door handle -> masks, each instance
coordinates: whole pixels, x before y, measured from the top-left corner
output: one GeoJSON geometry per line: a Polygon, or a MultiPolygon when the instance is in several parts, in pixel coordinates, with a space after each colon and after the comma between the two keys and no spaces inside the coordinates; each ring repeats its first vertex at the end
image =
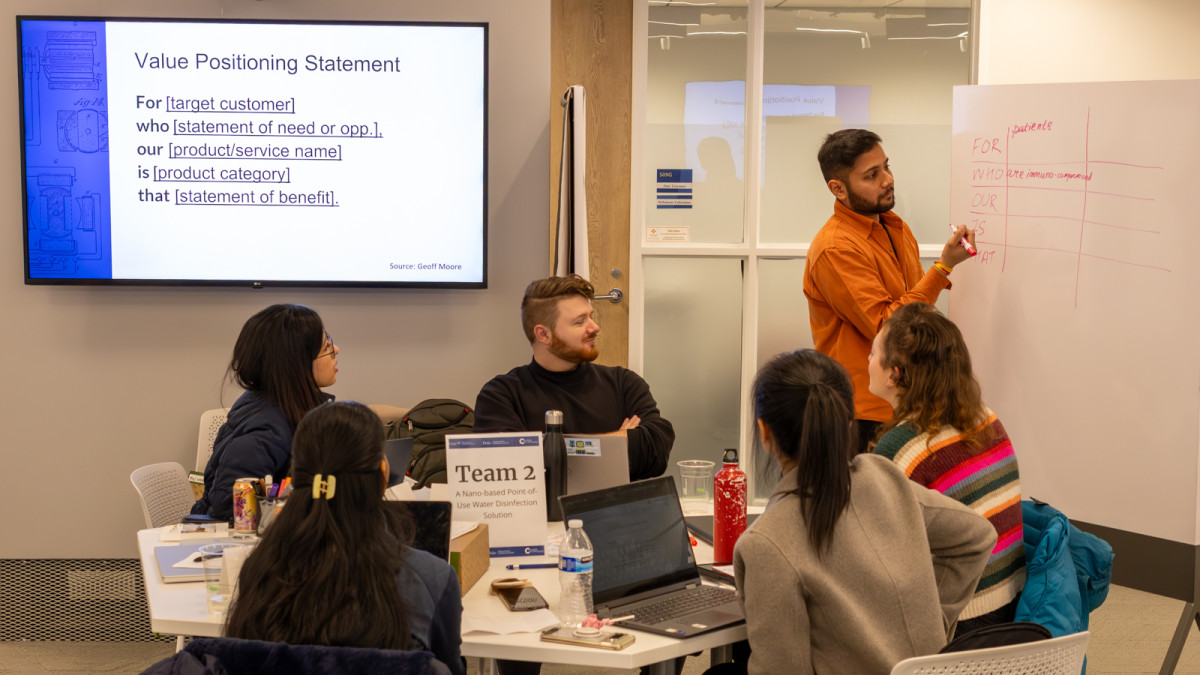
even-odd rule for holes
{"type": "Polygon", "coordinates": [[[615,304],[620,303],[624,296],[624,293],[618,288],[612,288],[607,295],[595,295],[594,300],[608,300],[615,304]]]}

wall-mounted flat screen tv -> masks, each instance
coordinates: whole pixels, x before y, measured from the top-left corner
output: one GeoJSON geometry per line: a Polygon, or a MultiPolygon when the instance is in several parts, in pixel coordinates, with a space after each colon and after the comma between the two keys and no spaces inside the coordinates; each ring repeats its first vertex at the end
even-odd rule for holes
{"type": "Polygon", "coordinates": [[[487,287],[487,25],[462,23],[340,23],[17,16],[24,195],[25,280],[27,284],[160,284],[487,287]]]}

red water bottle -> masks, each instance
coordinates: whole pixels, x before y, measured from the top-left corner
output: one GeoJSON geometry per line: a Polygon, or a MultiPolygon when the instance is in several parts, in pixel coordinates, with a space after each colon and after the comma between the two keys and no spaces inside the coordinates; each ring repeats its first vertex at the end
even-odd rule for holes
{"type": "Polygon", "coordinates": [[[738,466],[738,454],[736,449],[726,449],[722,460],[724,468],[714,477],[714,562],[732,562],[733,552],[737,540],[746,528],[747,498],[747,488],[746,475],[738,466]]]}

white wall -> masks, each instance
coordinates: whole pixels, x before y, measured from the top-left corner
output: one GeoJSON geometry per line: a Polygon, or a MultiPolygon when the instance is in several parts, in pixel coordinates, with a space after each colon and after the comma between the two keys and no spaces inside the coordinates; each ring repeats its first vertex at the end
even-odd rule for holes
{"type": "Polygon", "coordinates": [[[980,4],[979,84],[1020,84],[1062,82],[1180,79],[1200,77],[1200,3],[1190,0],[975,0],[980,4]]]}
{"type": "Polygon", "coordinates": [[[100,4],[81,0],[6,0],[7,31],[0,32],[0,68],[11,88],[18,82],[12,15],[33,14],[352,20],[436,20],[490,22],[489,149],[489,289],[480,291],[308,289],[110,288],[24,286],[23,282],[20,152],[15,88],[0,109],[0,144],[0,196],[8,221],[0,240],[0,304],[4,318],[0,346],[6,388],[0,424],[0,510],[4,521],[0,558],[136,558],[135,530],[145,526],[128,474],[137,466],[166,460],[193,466],[199,413],[206,409],[231,404],[238,392],[220,390],[233,341],[246,317],[274,302],[302,302],[317,309],[341,349],[339,382],[329,390],[340,398],[407,406],[428,397],[455,397],[472,404],[483,381],[528,359],[528,347],[519,328],[518,307],[523,286],[546,272],[549,141],[549,4],[544,0],[404,0],[178,0],[116,0],[100,4]]]}
{"type": "MultiPolygon", "coordinates": [[[[1190,0],[977,0],[980,4],[979,85],[1106,81],[1200,79],[1200,3],[1190,0]]],[[[1096,518],[1097,507],[1077,516],[1084,520],[1191,543],[1200,542],[1200,523],[1193,508],[1163,510],[1158,494],[1142,500],[1135,481],[1118,480],[1124,489],[1105,493],[1121,513],[1120,517],[1096,518]]],[[[1180,480],[1191,487],[1183,500],[1191,505],[1198,481],[1196,475],[1177,477],[1178,472],[1195,473],[1197,447],[1153,448],[1157,451],[1184,457],[1176,462],[1146,455],[1145,448],[1120,446],[1116,448],[1089,448],[1090,460],[1114,472],[1131,471],[1133,476],[1163,476],[1155,485],[1179,488],[1180,480]]],[[[1128,411],[1120,424],[1137,425],[1147,421],[1128,411]]],[[[1160,131],[1163,139],[1178,141],[1169,127],[1160,131]]],[[[1130,384],[1106,372],[1107,379],[1126,387],[1130,384]]],[[[1072,490],[1087,482],[1075,475],[1072,490]]],[[[1139,348],[1151,348],[1144,345],[1127,351],[1135,359],[1139,348]]],[[[1178,492],[1165,497],[1179,499],[1178,492]]],[[[1194,223],[1184,223],[1182,227],[1195,227],[1194,223]]]]}

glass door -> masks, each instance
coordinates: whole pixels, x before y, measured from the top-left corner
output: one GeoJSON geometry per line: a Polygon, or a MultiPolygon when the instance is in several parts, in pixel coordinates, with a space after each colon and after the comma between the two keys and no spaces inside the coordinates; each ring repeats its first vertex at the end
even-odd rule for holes
{"type": "Polygon", "coordinates": [[[773,467],[755,449],[749,389],[758,366],[776,353],[813,346],[801,281],[809,241],[831,215],[834,201],[817,167],[816,153],[826,134],[841,128],[868,128],[881,135],[896,174],[897,212],[910,224],[930,265],[940,252],[948,222],[952,89],[971,80],[973,48],[970,29],[973,9],[970,1],[872,3],[721,0],[712,1],[636,0],[634,50],[631,228],[630,366],[648,379],[665,416],[675,424],[677,435],[669,470],[681,459],[720,460],[723,448],[738,447],[751,479],[751,496],[765,499],[774,484],[773,467]]]}

